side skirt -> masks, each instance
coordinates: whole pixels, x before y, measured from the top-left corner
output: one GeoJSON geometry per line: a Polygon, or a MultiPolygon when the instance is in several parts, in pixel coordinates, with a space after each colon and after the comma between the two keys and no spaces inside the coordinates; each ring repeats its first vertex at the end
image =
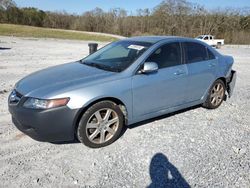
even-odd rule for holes
{"type": "Polygon", "coordinates": [[[201,100],[197,100],[199,101],[196,101],[184,104],[185,105],[180,105],[178,106],[165,109],[155,112],[146,114],[142,116],[136,117],[134,119],[130,120],[128,120],[128,126],[135,123],[149,119],[164,115],[177,111],[184,109],[201,104],[205,101],[201,100]]]}

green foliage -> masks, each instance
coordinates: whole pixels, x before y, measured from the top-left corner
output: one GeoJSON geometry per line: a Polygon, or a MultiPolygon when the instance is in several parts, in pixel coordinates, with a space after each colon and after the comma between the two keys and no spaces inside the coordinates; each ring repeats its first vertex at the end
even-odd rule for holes
{"type": "Polygon", "coordinates": [[[43,28],[39,27],[35,27],[20,25],[4,24],[0,24],[0,35],[9,36],[25,37],[46,38],[53,38],[66,39],[79,40],[100,41],[114,41],[118,39],[114,37],[113,37],[97,35],[98,34],[89,34],[82,32],[73,31],[56,29],[43,28]]]}

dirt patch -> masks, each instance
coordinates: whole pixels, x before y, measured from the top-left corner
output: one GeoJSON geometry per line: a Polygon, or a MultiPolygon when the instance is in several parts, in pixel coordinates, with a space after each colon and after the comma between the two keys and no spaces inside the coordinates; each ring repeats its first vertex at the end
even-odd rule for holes
{"type": "Polygon", "coordinates": [[[2,90],[0,90],[0,94],[4,94],[10,92],[8,90],[4,89],[2,90]]]}
{"type": "Polygon", "coordinates": [[[21,138],[28,136],[22,133],[17,133],[19,134],[15,135],[14,140],[18,140],[23,139],[21,138]]]}
{"type": "Polygon", "coordinates": [[[7,69],[7,67],[5,66],[0,66],[0,69],[7,69]]]}

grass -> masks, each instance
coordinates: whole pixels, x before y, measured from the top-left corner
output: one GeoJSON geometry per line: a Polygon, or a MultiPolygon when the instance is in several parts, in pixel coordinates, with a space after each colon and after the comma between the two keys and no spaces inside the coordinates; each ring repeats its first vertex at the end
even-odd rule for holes
{"type": "Polygon", "coordinates": [[[27,26],[22,25],[4,24],[0,24],[0,35],[7,36],[26,37],[43,38],[47,38],[68,39],[75,40],[96,41],[103,41],[101,42],[113,41],[117,40],[117,38],[109,36],[105,36],[96,34],[92,34],[81,32],[69,30],[54,29],[37,27],[27,26]]]}

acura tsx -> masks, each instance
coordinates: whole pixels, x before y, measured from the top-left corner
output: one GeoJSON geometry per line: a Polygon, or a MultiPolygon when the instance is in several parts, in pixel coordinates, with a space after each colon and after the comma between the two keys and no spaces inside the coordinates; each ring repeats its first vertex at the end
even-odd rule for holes
{"type": "Polygon", "coordinates": [[[118,139],[124,127],[144,120],[200,104],[205,108],[212,109],[219,107],[224,100],[232,95],[236,79],[236,73],[232,68],[234,61],[232,57],[223,55],[203,42],[190,38],[159,36],[150,36],[148,37],[133,37],[111,43],[86,57],[78,61],[48,68],[34,73],[20,80],[15,86],[8,99],[9,110],[12,116],[12,121],[18,129],[38,141],[54,142],[67,141],[77,139],[89,147],[96,148],[106,146],[118,139]]]}

